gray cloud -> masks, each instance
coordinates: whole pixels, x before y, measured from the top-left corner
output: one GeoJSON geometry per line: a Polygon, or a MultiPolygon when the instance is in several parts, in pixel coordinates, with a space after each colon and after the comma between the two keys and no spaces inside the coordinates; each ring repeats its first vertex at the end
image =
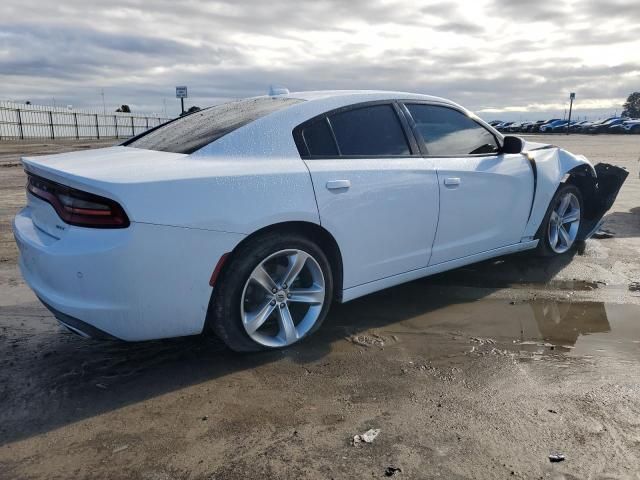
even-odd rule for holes
{"type": "Polygon", "coordinates": [[[55,96],[59,102],[83,106],[101,106],[99,91],[104,87],[109,105],[128,103],[138,110],[161,110],[166,97],[172,113],[177,109],[172,87],[187,83],[192,96],[188,102],[202,105],[266,92],[269,84],[283,84],[294,90],[348,88],[366,88],[416,91],[449,97],[473,109],[563,102],[568,91],[580,91],[580,98],[603,99],[623,97],[640,86],[640,69],[633,56],[612,66],[581,57],[592,46],[614,45],[636,41],[639,31],[634,24],[611,30],[640,16],[640,4],[635,1],[614,0],[606,5],[592,0],[570,3],[563,1],[488,0],[482,19],[468,13],[464,2],[388,2],[370,0],[299,2],[288,0],[265,2],[260,0],[203,2],[116,0],[107,3],[82,0],[41,1],[35,0],[4,0],[0,8],[0,75],[4,97],[44,102],[55,96]],[[530,34],[542,25],[548,33],[540,38],[530,34]],[[400,40],[403,32],[411,31],[411,41],[400,40]],[[564,52],[569,47],[586,49],[564,52]],[[360,34],[371,26],[368,35],[360,34]]]}
{"type": "Polygon", "coordinates": [[[510,20],[519,24],[525,24],[529,22],[564,22],[573,12],[566,7],[566,2],[562,2],[558,0],[538,0],[534,1],[528,0],[494,0],[490,7],[494,15],[508,17],[510,20]]]}

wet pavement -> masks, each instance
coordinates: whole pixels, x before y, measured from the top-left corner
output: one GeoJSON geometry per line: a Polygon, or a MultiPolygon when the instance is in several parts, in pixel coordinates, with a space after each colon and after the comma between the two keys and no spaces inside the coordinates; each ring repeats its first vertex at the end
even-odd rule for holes
{"type": "MultiPolygon", "coordinates": [[[[606,222],[615,237],[588,241],[583,254],[554,259],[515,255],[481,263],[386,290],[333,308],[319,333],[296,347],[281,351],[237,356],[214,338],[198,337],[139,343],[86,341],[63,330],[21,281],[10,245],[0,251],[0,432],[0,479],[47,478],[206,479],[286,478],[382,478],[393,466],[397,478],[460,478],[639,479],[640,458],[640,293],[631,287],[640,279],[640,187],[636,161],[640,142],[622,139],[604,160],[624,162],[632,172],[606,222]],[[377,428],[381,434],[370,444],[352,445],[353,436],[377,428]],[[549,454],[563,453],[565,461],[551,464],[549,454]]],[[[589,136],[569,148],[592,157],[608,150],[589,136]]],[[[8,191],[1,215],[20,202],[17,189],[8,191]]],[[[16,186],[21,175],[8,167],[0,172],[16,186]]]]}

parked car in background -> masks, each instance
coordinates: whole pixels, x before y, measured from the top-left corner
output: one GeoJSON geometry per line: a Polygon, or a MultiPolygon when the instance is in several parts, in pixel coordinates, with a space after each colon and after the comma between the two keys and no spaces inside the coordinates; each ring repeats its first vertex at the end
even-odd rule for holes
{"type": "Polygon", "coordinates": [[[522,127],[526,122],[515,122],[508,126],[504,131],[512,133],[516,133],[521,131],[522,127]]]}
{"type": "Polygon", "coordinates": [[[569,125],[568,122],[564,122],[561,124],[552,127],[551,130],[552,133],[566,133],[567,131],[567,125],[570,128],[575,125],[576,125],[577,122],[572,121],[569,125]]]}
{"type": "Polygon", "coordinates": [[[615,134],[623,134],[627,133],[625,127],[629,124],[640,121],[639,119],[624,119],[623,122],[615,125],[613,125],[608,128],[606,133],[615,134]]]}
{"type": "Polygon", "coordinates": [[[625,121],[609,126],[604,133],[611,134],[623,134],[625,133],[624,129],[624,125],[625,121]]]}
{"type": "Polygon", "coordinates": [[[504,122],[501,120],[493,120],[489,122],[488,121],[489,125],[491,125],[493,127],[498,126],[496,125],[500,124],[504,122]]]}
{"type": "Polygon", "coordinates": [[[523,132],[531,132],[535,131],[533,129],[537,127],[537,128],[544,123],[545,123],[545,120],[539,120],[532,122],[527,122],[529,123],[520,130],[523,132]]]}
{"type": "Polygon", "coordinates": [[[561,119],[551,119],[532,126],[533,127],[529,130],[533,133],[536,133],[541,131],[540,129],[544,126],[545,126],[556,121],[561,121],[561,119]]]}
{"type": "Polygon", "coordinates": [[[621,124],[625,119],[619,118],[608,119],[602,123],[596,123],[583,129],[583,133],[595,134],[598,133],[608,133],[608,128],[617,125],[621,124]]]}
{"type": "Polygon", "coordinates": [[[563,125],[567,123],[565,120],[558,119],[544,124],[540,126],[540,130],[539,128],[540,133],[551,133],[554,127],[559,125],[563,125]]]}
{"type": "Polygon", "coordinates": [[[604,119],[595,121],[588,122],[582,125],[580,130],[578,131],[582,133],[587,133],[589,127],[596,125],[601,125],[607,122],[615,119],[619,117],[609,117],[604,119]]]}
{"type": "Polygon", "coordinates": [[[624,133],[631,134],[640,134],[640,119],[635,119],[624,122],[623,127],[624,133]]]}
{"type": "Polygon", "coordinates": [[[525,132],[529,125],[533,122],[527,121],[523,122],[521,122],[519,126],[517,131],[520,132],[525,132]]]}
{"type": "Polygon", "coordinates": [[[496,126],[495,128],[499,131],[503,132],[506,131],[507,128],[515,122],[510,121],[512,122],[504,122],[497,125],[496,126]]]}
{"type": "Polygon", "coordinates": [[[570,127],[570,132],[577,132],[575,133],[581,132],[582,128],[588,124],[591,124],[592,122],[586,120],[574,123],[572,121],[572,125],[570,127]]]}

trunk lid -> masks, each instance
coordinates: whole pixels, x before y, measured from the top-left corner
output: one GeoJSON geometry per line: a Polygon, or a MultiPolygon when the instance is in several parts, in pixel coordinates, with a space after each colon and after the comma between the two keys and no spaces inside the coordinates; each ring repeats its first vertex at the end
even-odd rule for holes
{"type": "MultiPolygon", "coordinates": [[[[162,178],[175,178],[177,172],[188,170],[185,160],[188,155],[117,146],[108,148],[34,157],[22,157],[22,162],[27,173],[79,190],[111,199],[118,203],[127,211],[126,198],[127,192],[133,192],[136,184],[162,178]]],[[[26,200],[31,210],[31,218],[35,225],[47,234],[58,239],[62,237],[70,226],[62,220],[50,203],[29,193],[26,200]]]]}

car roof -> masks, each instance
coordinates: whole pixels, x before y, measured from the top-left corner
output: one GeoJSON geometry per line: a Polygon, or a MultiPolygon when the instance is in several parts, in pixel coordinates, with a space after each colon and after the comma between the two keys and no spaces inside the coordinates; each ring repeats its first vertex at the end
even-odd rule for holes
{"type": "MultiPolygon", "coordinates": [[[[326,90],[322,91],[306,91],[275,95],[271,97],[296,99],[303,101],[276,112],[272,113],[265,117],[265,121],[276,121],[283,122],[282,127],[293,128],[301,123],[314,117],[336,109],[361,103],[381,101],[404,100],[408,101],[413,100],[431,102],[453,107],[472,115],[477,118],[474,114],[458,104],[450,100],[435,96],[407,92],[374,90],[326,90]]],[[[253,98],[269,98],[269,95],[253,98]]]]}
{"type": "Polygon", "coordinates": [[[418,99],[453,104],[455,103],[451,101],[440,97],[429,95],[398,91],[370,90],[323,90],[319,91],[309,91],[293,92],[282,96],[310,101],[319,101],[338,97],[342,97],[346,103],[355,103],[361,101],[365,101],[374,97],[381,100],[394,99],[418,99]]]}

